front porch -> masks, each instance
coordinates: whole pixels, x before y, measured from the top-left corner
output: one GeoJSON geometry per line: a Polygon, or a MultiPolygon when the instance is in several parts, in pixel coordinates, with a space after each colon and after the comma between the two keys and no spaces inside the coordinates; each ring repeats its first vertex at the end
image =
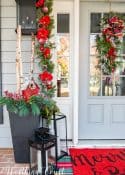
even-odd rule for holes
{"type": "MultiPolygon", "coordinates": [[[[27,164],[21,163],[15,163],[13,149],[7,148],[6,149],[2,148],[0,150],[0,175],[30,175],[29,170],[29,166],[28,162],[27,164]]],[[[58,162],[58,167],[60,167],[59,173],[55,172],[55,175],[72,175],[72,172],[71,163],[69,159],[69,157],[63,159],[58,162]],[[64,164],[64,168],[63,166],[64,164]]],[[[36,173],[34,174],[34,172],[31,172],[31,175],[37,175],[36,173]]]]}
{"type": "Polygon", "coordinates": [[[15,163],[14,159],[13,150],[14,149],[0,149],[0,175],[28,175],[28,173],[29,165],[27,164],[19,164],[15,163]]]}

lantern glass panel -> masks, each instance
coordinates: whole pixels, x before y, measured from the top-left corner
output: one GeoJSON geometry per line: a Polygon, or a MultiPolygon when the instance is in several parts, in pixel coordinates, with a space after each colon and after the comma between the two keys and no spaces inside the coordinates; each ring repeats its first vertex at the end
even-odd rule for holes
{"type": "Polygon", "coordinates": [[[17,4],[17,26],[20,25],[21,25],[22,29],[22,34],[27,35],[31,35],[32,31],[34,33],[36,33],[36,14],[35,1],[27,0],[16,0],[17,4]]]}
{"type": "Polygon", "coordinates": [[[35,148],[31,147],[30,148],[30,174],[34,174],[38,172],[38,153],[36,152],[38,152],[35,148]]]}

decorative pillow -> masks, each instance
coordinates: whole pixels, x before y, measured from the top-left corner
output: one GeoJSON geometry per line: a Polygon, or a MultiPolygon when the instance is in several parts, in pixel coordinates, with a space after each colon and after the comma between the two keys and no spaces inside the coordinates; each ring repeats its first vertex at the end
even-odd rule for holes
{"type": "Polygon", "coordinates": [[[70,152],[73,168],[73,175],[125,175],[125,148],[115,148],[117,149],[111,148],[70,148],[70,152]]]}

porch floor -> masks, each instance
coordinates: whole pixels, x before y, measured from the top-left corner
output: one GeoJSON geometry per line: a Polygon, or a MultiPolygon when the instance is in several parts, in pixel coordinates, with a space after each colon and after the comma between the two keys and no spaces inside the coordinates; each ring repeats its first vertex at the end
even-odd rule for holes
{"type": "Polygon", "coordinates": [[[15,163],[14,159],[13,150],[11,149],[0,149],[0,175],[28,175],[29,164],[19,164],[15,163]]]}

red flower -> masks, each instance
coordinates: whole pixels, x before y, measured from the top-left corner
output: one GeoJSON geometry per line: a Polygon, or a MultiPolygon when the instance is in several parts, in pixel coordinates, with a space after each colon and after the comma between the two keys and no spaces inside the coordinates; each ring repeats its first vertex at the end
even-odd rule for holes
{"type": "Polygon", "coordinates": [[[44,28],[40,28],[39,30],[38,28],[37,35],[38,36],[36,36],[39,41],[41,39],[46,41],[49,35],[49,30],[48,30],[44,28]]]}
{"type": "Polygon", "coordinates": [[[51,54],[50,48],[46,47],[45,49],[44,47],[43,54],[45,58],[50,58],[50,54],[51,54]]]}
{"type": "Polygon", "coordinates": [[[102,33],[105,35],[112,35],[112,31],[110,27],[108,28],[103,29],[102,33]]]}
{"type": "Polygon", "coordinates": [[[117,26],[123,26],[124,22],[124,21],[120,19],[116,16],[114,16],[107,21],[109,21],[109,25],[113,26],[111,25],[114,24],[117,26]]]}
{"type": "Polygon", "coordinates": [[[42,72],[44,73],[39,74],[39,76],[40,80],[44,82],[51,81],[52,81],[53,77],[52,74],[47,71],[42,72]]]}
{"type": "Polygon", "coordinates": [[[44,0],[38,0],[38,3],[37,1],[35,5],[37,6],[35,7],[42,7],[44,4],[44,0]]]}
{"type": "Polygon", "coordinates": [[[39,19],[39,24],[41,24],[45,26],[48,26],[49,25],[51,21],[50,16],[44,16],[39,19]]]}
{"type": "Polygon", "coordinates": [[[37,84],[34,84],[34,87],[33,87],[29,85],[27,87],[25,90],[22,90],[22,94],[23,98],[27,101],[29,100],[31,96],[38,95],[40,89],[37,84]]]}
{"type": "Polygon", "coordinates": [[[108,56],[114,58],[116,57],[116,49],[113,47],[111,47],[108,52],[108,56]]]}
{"type": "Polygon", "coordinates": [[[113,16],[113,17],[109,19],[109,24],[113,23],[117,23],[119,20],[120,19],[116,16],[113,16]]]}

